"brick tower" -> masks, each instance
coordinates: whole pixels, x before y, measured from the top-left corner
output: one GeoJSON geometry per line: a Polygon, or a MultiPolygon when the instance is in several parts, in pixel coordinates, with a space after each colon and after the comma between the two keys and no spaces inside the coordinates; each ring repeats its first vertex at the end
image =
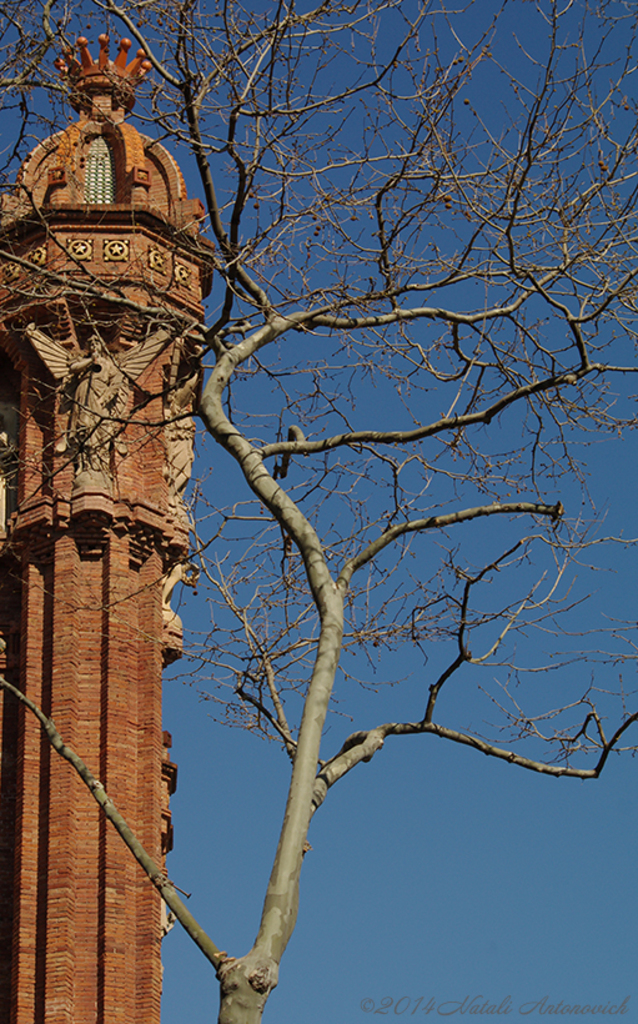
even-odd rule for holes
{"type": "MultiPolygon", "coordinates": [[[[62,735],[100,779],[151,855],[160,863],[171,845],[168,799],[175,777],[161,723],[162,666],[180,654],[181,624],[170,608],[170,594],[188,555],[188,522],[181,500],[192,462],[193,423],[189,416],[197,387],[198,347],[193,337],[211,277],[212,246],[197,233],[202,204],[188,199],[180,170],[165,148],[142,135],[123,119],[133,104],[135,84],[150,66],[141,52],[126,66],[130,42],[124,39],[114,62],[108,58],[108,38],[102,35],[95,63],[83,38],[78,43],[80,58],[58,63],[79,119],[38,146],[25,161],[14,193],[3,197],[0,227],[0,635],[8,645],[0,669],[53,718],[62,735]]],[[[26,717],[11,695],[0,696],[0,1024],[158,1024],[161,987],[162,908],[157,894],[69,766],[53,753],[32,716],[26,717]]]]}

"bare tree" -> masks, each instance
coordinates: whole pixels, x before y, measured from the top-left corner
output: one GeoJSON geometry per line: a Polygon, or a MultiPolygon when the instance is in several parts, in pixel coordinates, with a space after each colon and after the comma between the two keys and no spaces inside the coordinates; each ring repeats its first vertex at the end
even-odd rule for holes
{"type": "MultiPolygon", "coordinates": [[[[627,748],[638,711],[607,677],[611,665],[634,652],[631,625],[616,624],[596,647],[602,680],[539,711],[508,685],[546,667],[516,643],[535,630],[554,639],[555,667],[578,655],[560,635],[559,613],[575,611],[569,583],[595,538],[580,501],[587,492],[583,441],[636,425],[626,381],[636,370],[636,112],[628,83],[636,57],[636,15],[615,4],[537,2],[516,10],[482,4],[483,30],[446,2],[325,2],[303,11],[284,3],[256,11],[233,0],[200,11],[191,1],[137,3],[95,0],[85,10],[125,28],[146,51],[155,73],[142,118],[196,165],[217,250],[215,304],[201,338],[207,377],[199,408],[200,422],[222,452],[236,461],[244,485],[223,509],[202,486],[194,494],[194,555],[215,607],[213,628],[190,657],[222,720],[274,737],[293,764],[287,806],[256,940],[245,957],[229,957],[206,938],[153,865],[143,865],[218,972],[222,1024],[259,1021],[296,922],[299,880],[310,820],[338,779],[379,752],[388,736],[435,735],[535,772],[582,779],[598,778],[611,752],[627,748]],[[338,750],[322,750],[322,736],[335,684],[354,675],[339,664],[344,650],[357,649],[359,682],[394,682],[386,655],[411,644],[426,655],[434,640],[448,645],[447,665],[431,678],[425,664],[423,697],[412,718],[354,730],[338,750]],[[462,709],[445,721],[438,700],[460,678],[477,680],[506,740],[463,729],[462,709]],[[499,666],[496,689],[483,679],[484,666],[499,666]],[[476,539],[479,518],[494,525],[476,539]]],[[[31,90],[39,84],[62,93],[66,83],[44,80],[42,59],[73,32],[74,23],[45,9],[42,31],[22,8],[5,22],[7,95],[25,108],[25,145],[31,129],[31,90]],[[24,33],[37,60],[13,46],[17,31],[24,33]]]]}

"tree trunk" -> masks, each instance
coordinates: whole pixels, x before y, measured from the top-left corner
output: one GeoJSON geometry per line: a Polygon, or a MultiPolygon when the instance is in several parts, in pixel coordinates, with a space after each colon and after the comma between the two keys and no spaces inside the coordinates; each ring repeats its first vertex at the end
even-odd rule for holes
{"type": "Polygon", "coordinates": [[[278,977],[278,966],[274,960],[266,958],[252,950],[248,955],[239,959],[230,958],[221,965],[218,971],[218,977],[220,981],[220,1007],[218,1024],[260,1024],[267,999],[272,989],[276,986],[278,977]]]}

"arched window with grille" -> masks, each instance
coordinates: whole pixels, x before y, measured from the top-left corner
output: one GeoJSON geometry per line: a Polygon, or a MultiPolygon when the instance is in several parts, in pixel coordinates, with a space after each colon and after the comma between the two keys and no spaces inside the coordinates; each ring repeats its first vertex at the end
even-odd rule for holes
{"type": "Polygon", "coordinates": [[[113,155],[107,142],[101,135],[94,139],[89,148],[86,165],[85,184],[85,200],[88,204],[111,203],[115,201],[115,180],[113,155]]]}

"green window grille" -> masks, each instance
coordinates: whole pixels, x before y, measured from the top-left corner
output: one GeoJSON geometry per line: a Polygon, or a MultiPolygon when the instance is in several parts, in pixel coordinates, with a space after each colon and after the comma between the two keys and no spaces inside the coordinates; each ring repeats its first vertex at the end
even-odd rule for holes
{"type": "Polygon", "coordinates": [[[105,203],[112,203],[115,199],[115,184],[114,165],[112,153],[105,139],[101,136],[94,139],[90,146],[86,165],[85,188],[85,201],[90,204],[105,203]]]}

